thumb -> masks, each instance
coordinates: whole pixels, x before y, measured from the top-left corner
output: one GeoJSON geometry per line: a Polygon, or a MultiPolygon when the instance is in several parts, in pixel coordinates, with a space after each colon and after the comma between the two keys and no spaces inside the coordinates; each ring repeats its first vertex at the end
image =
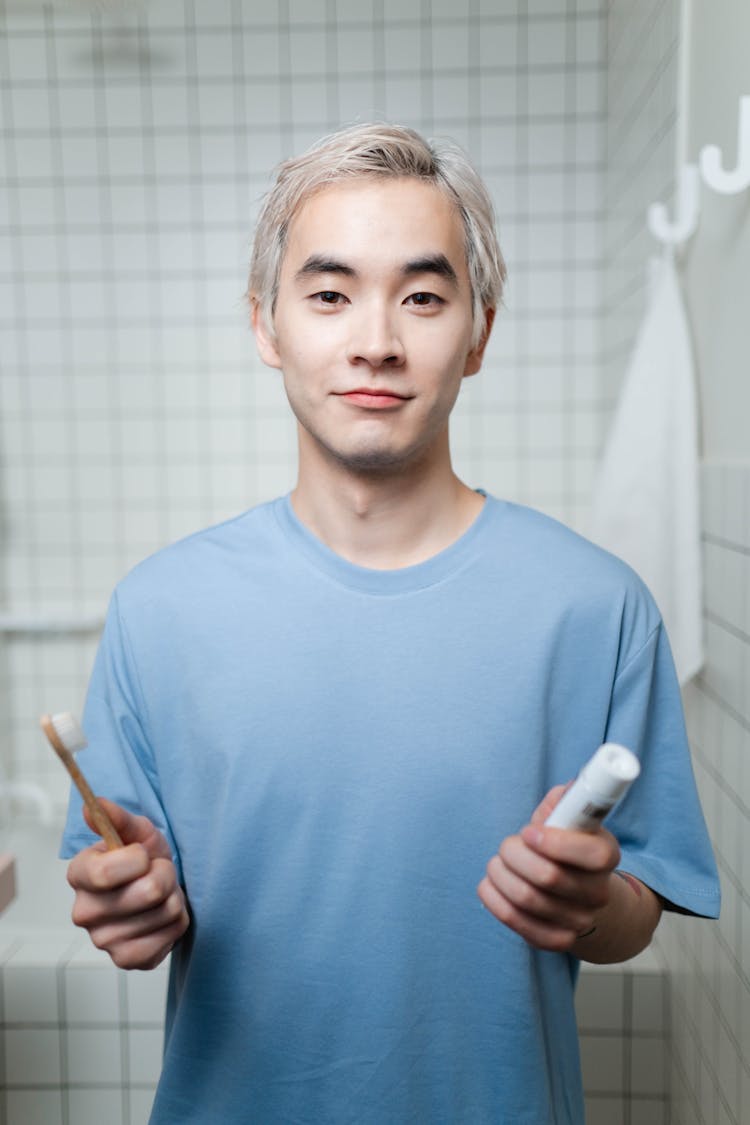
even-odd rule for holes
{"type": "MultiPolygon", "coordinates": [[[[135,843],[141,844],[147,852],[150,858],[171,858],[171,850],[163,834],[147,817],[133,813],[112,801],[101,797],[96,797],[99,803],[107,814],[122,840],[124,845],[135,843]]],[[[91,818],[85,803],[82,807],[85,820],[90,828],[98,834],[98,828],[91,818]]]]}
{"type": "Polygon", "coordinates": [[[544,823],[565,793],[573,783],[572,781],[567,784],[555,786],[547,793],[532,815],[530,823],[536,825],[540,825],[544,823]]]}

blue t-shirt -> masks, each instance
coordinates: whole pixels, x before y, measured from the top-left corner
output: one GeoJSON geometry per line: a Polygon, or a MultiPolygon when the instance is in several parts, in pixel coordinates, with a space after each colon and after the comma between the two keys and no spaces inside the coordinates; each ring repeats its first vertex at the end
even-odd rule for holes
{"type": "MultiPolygon", "coordinates": [[[[190,903],[193,924],[172,955],[164,1064],[151,1121],[155,1124],[361,1125],[582,1125],[583,1109],[573,995],[578,962],[569,956],[535,951],[481,908],[475,889],[500,841],[521,827],[550,786],[573,778],[601,741],[629,745],[642,759],[642,774],[608,824],[622,845],[622,866],[683,910],[714,917],[719,906],[716,872],[694,786],[676,678],[659,614],[643,585],[626,566],[554,521],[522,507],[488,498],[473,525],[456,543],[424,563],[390,572],[352,566],[323,545],[297,520],[288,496],[173,545],[136,567],[114,593],[83,719],[90,745],[79,758],[95,790],[149,816],[169,839],[190,903]]],[[[67,856],[92,842],[74,793],[63,845],[67,856]]]]}

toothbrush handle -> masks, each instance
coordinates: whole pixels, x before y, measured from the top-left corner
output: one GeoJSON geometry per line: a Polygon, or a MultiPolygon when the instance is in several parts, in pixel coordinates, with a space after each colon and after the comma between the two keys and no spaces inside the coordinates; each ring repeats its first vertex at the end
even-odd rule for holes
{"type": "Polygon", "coordinates": [[[104,840],[109,850],[122,847],[123,842],[113,824],[94,794],[70,751],[62,743],[47,716],[41,719],[40,724],[48,740],[65,767],[88,809],[97,830],[104,840]]]}

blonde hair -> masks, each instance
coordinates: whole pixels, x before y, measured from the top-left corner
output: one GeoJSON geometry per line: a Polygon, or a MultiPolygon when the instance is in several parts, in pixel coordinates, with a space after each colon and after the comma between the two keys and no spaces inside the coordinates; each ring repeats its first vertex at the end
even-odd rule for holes
{"type": "Polygon", "coordinates": [[[501,300],[507,270],[496,238],[494,210],[487,189],[461,148],[449,142],[429,143],[411,128],[386,124],[365,124],[348,127],[321,139],[301,155],[280,163],[275,182],[263,203],[256,227],[249,275],[248,298],[257,305],[266,327],[273,334],[273,315],[278,292],[280,272],[291,220],[308,197],[327,186],[356,177],[413,177],[435,186],[455,204],[464,225],[466,257],[472,292],[473,346],[478,344],[485,329],[485,309],[497,307],[501,300]]]}

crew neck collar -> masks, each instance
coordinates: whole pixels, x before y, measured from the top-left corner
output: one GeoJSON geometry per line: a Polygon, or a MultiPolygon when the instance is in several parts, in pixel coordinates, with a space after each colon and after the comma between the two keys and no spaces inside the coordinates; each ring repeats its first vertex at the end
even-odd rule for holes
{"type": "Polygon", "coordinates": [[[384,570],[364,567],[350,562],[329,548],[300,520],[293,508],[290,493],[278,499],[273,506],[282,531],[293,546],[306,560],[338,584],[373,595],[396,595],[422,589],[436,584],[455,574],[474,558],[476,544],[483,535],[486,525],[500,506],[500,502],[477,489],[486,499],[474,520],[462,535],[446,548],[422,562],[402,568],[384,570]]]}

